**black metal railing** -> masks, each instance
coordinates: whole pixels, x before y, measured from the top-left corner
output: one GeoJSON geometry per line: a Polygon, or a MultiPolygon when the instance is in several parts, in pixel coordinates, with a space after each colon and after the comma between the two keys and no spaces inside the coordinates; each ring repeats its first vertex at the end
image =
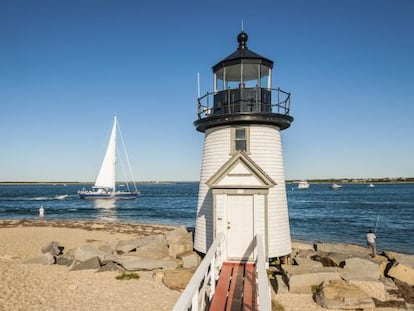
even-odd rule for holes
{"type": "Polygon", "coordinates": [[[203,96],[198,99],[198,118],[203,119],[208,117],[237,114],[255,114],[272,113],[286,115],[288,116],[290,111],[290,93],[284,91],[279,88],[273,89],[255,87],[253,88],[246,88],[230,89],[214,93],[215,92],[208,92],[203,96]]]}

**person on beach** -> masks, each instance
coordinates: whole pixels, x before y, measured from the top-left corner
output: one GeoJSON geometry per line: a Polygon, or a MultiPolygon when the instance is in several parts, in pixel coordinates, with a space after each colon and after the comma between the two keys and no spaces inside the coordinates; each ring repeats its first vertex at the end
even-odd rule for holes
{"type": "Polygon", "coordinates": [[[43,219],[44,217],[44,209],[42,205],[41,206],[39,209],[39,219],[43,219]]]}
{"type": "Polygon", "coordinates": [[[368,248],[369,246],[371,249],[371,257],[375,257],[376,251],[376,237],[375,233],[371,230],[369,230],[366,236],[368,248]]]}

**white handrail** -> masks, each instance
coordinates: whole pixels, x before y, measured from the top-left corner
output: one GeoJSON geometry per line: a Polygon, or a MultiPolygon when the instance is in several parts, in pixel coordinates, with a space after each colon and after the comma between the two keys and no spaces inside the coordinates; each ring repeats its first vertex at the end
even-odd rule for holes
{"type": "Polygon", "coordinates": [[[257,252],[256,263],[256,267],[258,278],[258,306],[260,311],[271,311],[271,301],[270,288],[266,270],[265,252],[264,251],[263,241],[261,235],[256,235],[256,242],[257,252]]]}
{"type": "Polygon", "coordinates": [[[188,310],[197,311],[202,310],[206,307],[205,294],[207,285],[210,285],[209,301],[213,297],[215,290],[215,283],[218,276],[218,272],[223,264],[223,258],[224,234],[220,233],[214,241],[209,249],[209,250],[192,277],[190,281],[174,306],[173,311],[181,311],[188,310]]]}

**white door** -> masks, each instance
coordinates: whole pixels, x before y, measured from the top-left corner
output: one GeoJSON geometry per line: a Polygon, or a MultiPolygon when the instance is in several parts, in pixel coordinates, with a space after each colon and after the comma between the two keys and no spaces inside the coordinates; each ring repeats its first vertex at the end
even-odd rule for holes
{"type": "Polygon", "coordinates": [[[253,195],[228,195],[227,200],[227,222],[226,226],[227,238],[227,260],[244,260],[253,259],[254,242],[253,239],[254,235],[253,226],[254,221],[253,216],[253,195]]]}

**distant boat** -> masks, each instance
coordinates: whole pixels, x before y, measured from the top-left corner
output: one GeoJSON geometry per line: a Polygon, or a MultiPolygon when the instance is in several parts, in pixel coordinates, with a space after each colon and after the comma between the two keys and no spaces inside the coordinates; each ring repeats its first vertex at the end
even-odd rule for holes
{"type": "MultiPolygon", "coordinates": [[[[116,143],[118,124],[117,117],[115,116],[110,138],[107,148],[106,153],[96,180],[94,185],[91,191],[84,189],[78,192],[81,199],[133,199],[137,197],[139,193],[134,182],[133,181],[134,190],[130,191],[128,183],[126,191],[116,190],[116,143]]],[[[127,155],[126,158],[132,177],[132,171],[130,167],[127,155]]]]}
{"type": "Polygon", "coordinates": [[[311,186],[310,185],[306,180],[301,180],[298,184],[297,188],[300,189],[307,189],[311,186]]]}
{"type": "Polygon", "coordinates": [[[370,183],[368,187],[372,188],[376,186],[372,183],[370,183]]]}
{"type": "Polygon", "coordinates": [[[329,187],[332,189],[338,189],[342,188],[342,185],[341,185],[334,183],[329,187]]]}

